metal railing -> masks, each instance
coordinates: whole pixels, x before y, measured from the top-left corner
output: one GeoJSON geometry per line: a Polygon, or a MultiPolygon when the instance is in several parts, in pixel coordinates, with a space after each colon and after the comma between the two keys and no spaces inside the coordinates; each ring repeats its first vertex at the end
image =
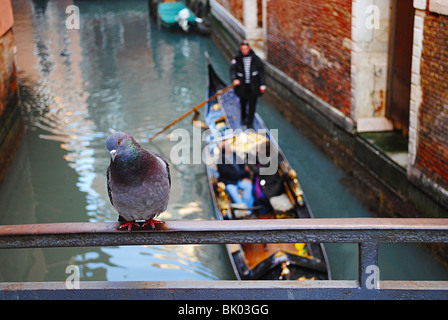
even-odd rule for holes
{"type": "Polygon", "coordinates": [[[160,299],[242,299],[246,300],[255,299],[406,299],[448,299],[448,281],[382,281],[374,276],[378,263],[378,248],[380,243],[448,243],[448,219],[422,218],[334,218],[332,219],[293,219],[226,221],[169,221],[154,230],[139,230],[130,232],[117,230],[118,224],[113,222],[95,223],[62,223],[0,226],[0,248],[74,247],[97,246],[207,244],[252,243],[358,243],[359,251],[359,280],[291,281],[121,281],[81,281],[79,289],[67,289],[65,282],[28,282],[0,283],[0,298],[7,299],[160,299]]]}

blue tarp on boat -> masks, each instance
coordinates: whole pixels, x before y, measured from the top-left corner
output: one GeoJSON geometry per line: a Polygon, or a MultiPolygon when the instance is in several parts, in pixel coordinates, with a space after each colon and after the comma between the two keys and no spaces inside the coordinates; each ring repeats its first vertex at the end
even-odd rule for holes
{"type": "Polygon", "coordinates": [[[187,20],[190,25],[196,24],[196,18],[192,11],[182,2],[171,2],[167,3],[160,3],[158,6],[158,13],[160,21],[164,26],[168,28],[175,27],[179,27],[177,16],[181,10],[186,9],[189,11],[190,15],[187,20]]]}

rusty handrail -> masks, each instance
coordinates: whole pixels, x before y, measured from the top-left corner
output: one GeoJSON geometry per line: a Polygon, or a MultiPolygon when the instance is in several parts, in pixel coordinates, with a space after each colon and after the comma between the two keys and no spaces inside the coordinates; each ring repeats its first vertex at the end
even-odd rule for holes
{"type": "Polygon", "coordinates": [[[119,223],[113,222],[94,222],[6,225],[0,226],[0,248],[66,247],[133,245],[148,244],[156,245],[169,244],[217,244],[240,243],[284,243],[288,242],[331,243],[395,242],[406,243],[414,242],[431,243],[448,243],[448,218],[324,218],[317,219],[231,220],[227,221],[207,220],[191,220],[169,221],[153,230],[143,229],[130,232],[117,229],[119,223]]]}
{"type": "Polygon", "coordinates": [[[71,289],[63,282],[32,282],[0,283],[0,298],[7,299],[101,299],[109,298],[140,299],[240,299],[244,300],[253,299],[448,299],[448,281],[381,281],[377,279],[378,287],[372,287],[372,266],[378,266],[378,253],[379,243],[448,243],[448,218],[332,218],[330,219],[286,219],[230,221],[205,221],[201,220],[169,221],[153,230],[144,229],[130,232],[119,230],[117,222],[31,224],[0,226],[0,248],[68,247],[134,245],[209,244],[244,243],[276,243],[297,242],[320,243],[358,243],[359,253],[359,265],[358,280],[290,281],[121,281],[82,281],[79,289],[71,289]]]}

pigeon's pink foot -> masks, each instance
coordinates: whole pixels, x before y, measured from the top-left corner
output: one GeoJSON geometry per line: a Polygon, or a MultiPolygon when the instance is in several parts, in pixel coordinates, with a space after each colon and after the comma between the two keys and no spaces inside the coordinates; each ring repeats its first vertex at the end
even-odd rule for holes
{"type": "Polygon", "coordinates": [[[164,222],[159,220],[155,220],[151,218],[152,219],[150,219],[146,221],[145,222],[142,227],[144,227],[149,224],[153,230],[155,228],[155,224],[164,224],[164,222]]]}
{"type": "Polygon", "coordinates": [[[119,229],[126,228],[124,227],[128,227],[128,231],[131,231],[132,227],[133,225],[134,227],[134,225],[138,227],[140,226],[137,222],[133,221],[128,221],[124,223],[119,226],[119,229]]]}

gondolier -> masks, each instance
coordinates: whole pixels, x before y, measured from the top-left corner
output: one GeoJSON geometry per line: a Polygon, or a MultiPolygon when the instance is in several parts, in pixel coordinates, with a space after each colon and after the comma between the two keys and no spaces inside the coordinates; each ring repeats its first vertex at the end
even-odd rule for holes
{"type": "Polygon", "coordinates": [[[240,99],[241,113],[241,120],[242,124],[246,124],[248,128],[253,128],[253,122],[256,108],[257,98],[263,94],[266,89],[265,82],[264,67],[262,62],[258,56],[253,51],[247,41],[243,41],[240,45],[240,49],[237,54],[231,62],[230,75],[234,85],[236,85],[234,90],[236,94],[240,99]]]}

